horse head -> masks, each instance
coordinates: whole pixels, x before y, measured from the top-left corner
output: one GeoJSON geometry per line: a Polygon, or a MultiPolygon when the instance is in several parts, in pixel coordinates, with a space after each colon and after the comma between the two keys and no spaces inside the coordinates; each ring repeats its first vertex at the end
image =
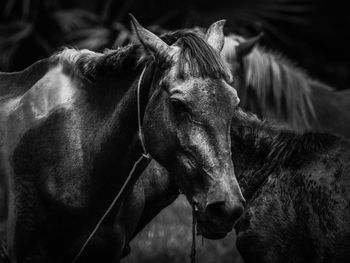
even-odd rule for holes
{"type": "Polygon", "coordinates": [[[235,178],[230,148],[230,126],[232,115],[239,102],[235,89],[229,85],[232,77],[228,67],[220,57],[220,53],[224,44],[223,26],[225,21],[219,21],[213,24],[204,35],[191,31],[181,30],[171,34],[166,41],[166,36],[162,39],[142,27],[133,17],[132,24],[135,37],[143,50],[143,54],[151,58],[151,62],[145,67],[154,67],[149,99],[143,118],[143,126],[145,143],[151,155],[165,167],[174,176],[177,183],[195,210],[199,229],[203,236],[214,239],[224,237],[232,228],[235,222],[243,212],[245,201],[235,178]]]}

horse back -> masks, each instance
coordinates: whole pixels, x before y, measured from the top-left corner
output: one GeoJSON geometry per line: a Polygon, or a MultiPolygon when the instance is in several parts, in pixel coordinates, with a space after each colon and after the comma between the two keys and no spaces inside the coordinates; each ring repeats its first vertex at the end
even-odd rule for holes
{"type": "Polygon", "coordinates": [[[0,101],[9,98],[17,96],[24,93],[28,90],[41,78],[42,78],[49,69],[52,64],[52,58],[47,58],[49,59],[44,59],[37,62],[22,71],[10,73],[0,72],[0,101]]]}
{"type": "Polygon", "coordinates": [[[36,63],[22,72],[10,73],[0,73],[0,176],[0,213],[0,221],[7,213],[7,205],[14,190],[14,181],[18,177],[19,182],[26,184],[25,180],[33,180],[26,178],[19,178],[15,171],[16,167],[17,152],[22,153],[24,152],[31,153],[31,160],[21,159],[19,163],[29,163],[34,162],[34,155],[39,156],[44,148],[39,149],[34,142],[38,138],[44,138],[47,134],[43,130],[39,134],[28,136],[39,126],[45,126],[45,122],[56,112],[71,106],[74,100],[74,95],[77,90],[70,76],[64,74],[62,66],[51,57],[36,63]],[[25,137],[30,137],[31,144],[25,146],[23,143],[25,137]]]}
{"type": "Polygon", "coordinates": [[[22,71],[10,73],[0,72],[0,142],[0,215],[0,229],[4,227],[3,221],[7,214],[6,207],[6,191],[7,191],[5,175],[5,163],[4,149],[7,138],[7,117],[8,113],[16,103],[16,97],[22,95],[33,87],[46,73],[52,63],[50,59],[44,59],[35,63],[22,71]]]}

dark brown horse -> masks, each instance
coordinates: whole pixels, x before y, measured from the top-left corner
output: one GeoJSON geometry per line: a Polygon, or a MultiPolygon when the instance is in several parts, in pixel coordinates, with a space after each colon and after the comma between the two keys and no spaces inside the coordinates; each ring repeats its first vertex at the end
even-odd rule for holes
{"type": "MultiPolygon", "coordinates": [[[[301,135],[291,131],[258,119],[255,115],[245,113],[241,110],[237,110],[233,116],[231,129],[232,155],[236,176],[247,201],[247,206],[245,211],[235,227],[237,235],[237,247],[245,262],[318,262],[349,262],[350,256],[350,142],[337,136],[319,133],[306,133],[301,135]]],[[[144,198],[137,198],[138,202],[142,201],[139,218],[139,224],[135,229],[135,234],[159,211],[160,207],[164,207],[177,197],[176,186],[166,171],[155,162],[152,162],[141,177],[139,189],[134,189],[133,194],[143,192],[144,198]],[[162,182],[154,185],[154,181],[162,182]]]]}
{"type": "MultiPolygon", "coordinates": [[[[45,60],[39,62],[22,72],[0,75],[0,96],[1,166],[0,175],[6,182],[7,237],[6,242],[9,257],[12,262],[71,262],[92,230],[124,183],[133,165],[142,153],[138,130],[137,90],[140,90],[140,102],[143,136],[146,148],[153,157],[171,172],[175,180],[197,211],[197,220],[204,235],[210,238],[222,237],[232,229],[234,222],[242,214],[244,201],[234,174],[233,166],[230,156],[230,143],[229,132],[232,115],[239,101],[235,90],[227,84],[232,76],[219,54],[223,46],[223,21],[215,23],[210,27],[205,38],[193,32],[180,31],[170,36],[175,42],[171,46],[142,27],[133,18],[133,28],[137,44],[101,54],[88,51],[65,50],[45,60]],[[141,55],[141,66],[136,67],[141,55]]],[[[80,262],[113,262],[119,258],[118,247],[124,247],[125,240],[117,221],[123,217],[120,201],[112,209],[79,259],[80,262]]]]}
{"type": "Polygon", "coordinates": [[[232,157],[235,167],[236,174],[244,194],[248,201],[246,210],[239,222],[235,227],[237,234],[237,246],[245,262],[348,262],[350,258],[350,150],[350,142],[332,135],[315,133],[296,134],[261,121],[254,116],[238,110],[234,115],[231,134],[232,144],[232,157]]]}
{"type": "Polygon", "coordinates": [[[241,100],[241,105],[243,108],[261,116],[271,118],[287,124],[294,130],[299,132],[308,131],[328,132],[344,136],[350,138],[350,90],[340,91],[336,91],[332,88],[308,76],[306,72],[296,66],[287,59],[278,53],[269,51],[261,47],[255,47],[260,37],[245,39],[239,36],[231,34],[225,38],[225,45],[222,54],[231,66],[232,71],[236,81],[234,85],[241,100]]]}

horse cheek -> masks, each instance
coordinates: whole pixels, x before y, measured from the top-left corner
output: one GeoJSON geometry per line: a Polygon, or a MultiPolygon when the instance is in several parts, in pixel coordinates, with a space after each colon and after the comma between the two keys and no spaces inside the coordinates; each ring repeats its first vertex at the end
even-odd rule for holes
{"type": "Polygon", "coordinates": [[[168,109],[162,103],[158,103],[153,109],[148,109],[144,117],[143,124],[143,130],[144,138],[147,149],[153,157],[159,162],[164,164],[170,157],[171,152],[174,150],[170,141],[172,136],[170,131],[171,129],[171,125],[169,121],[168,113],[168,109]]]}

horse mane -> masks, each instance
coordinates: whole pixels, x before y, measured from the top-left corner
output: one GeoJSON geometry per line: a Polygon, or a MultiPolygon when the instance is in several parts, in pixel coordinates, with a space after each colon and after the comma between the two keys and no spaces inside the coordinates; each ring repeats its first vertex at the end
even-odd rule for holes
{"type": "Polygon", "coordinates": [[[55,56],[59,58],[60,63],[64,66],[66,73],[70,73],[81,77],[85,79],[92,80],[100,76],[104,76],[108,72],[112,72],[120,69],[127,64],[131,65],[133,68],[136,64],[136,49],[135,45],[129,45],[122,47],[120,47],[114,50],[107,49],[102,53],[91,51],[86,49],[82,50],[78,50],[73,48],[65,48],[59,52],[57,52],[55,56]]]}
{"type": "MultiPolygon", "coordinates": [[[[317,121],[312,99],[312,88],[332,90],[330,87],[308,76],[308,74],[284,56],[276,52],[268,51],[262,47],[257,46],[250,54],[243,58],[243,63],[245,74],[245,90],[242,90],[245,94],[241,97],[247,100],[242,102],[250,109],[255,108],[258,104],[262,115],[266,115],[269,110],[274,113],[276,117],[281,117],[291,124],[291,127],[295,130],[303,131],[311,129],[311,123],[317,121]]],[[[231,54],[238,42],[245,40],[240,36],[232,35],[226,38],[226,44],[230,46],[226,48],[226,56],[229,61],[237,58],[231,54]]]]}
{"type": "MultiPolygon", "coordinates": [[[[103,76],[108,72],[112,72],[126,67],[134,69],[137,65],[140,51],[140,46],[137,44],[131,44],[112,50],[107,49],[102,53],[95,52],[88,50],[79,50],[72,48],[65,48],[57,52],[49,58],[38,61],[23,71],[11,73],[0,73],[0,101],[23,94],[28,90],[41,78],[46,74],[50,67],[61,64],[65,73],[78,76],[83,79],[91,81],[99,76],[103,76]]],[[[161,38],[170,45],[176,43],[181,49],[178,64],[178,75],[184,77],[186,73],[196,77],[208,77],[217,79],[224,78],[229,81],[232,77],[228,66],[221,58],[218,52],[213,49],[204,39],[202,35],[193,31],[187,30],[179,30],[163,35],[161,38]]],[[[163,67],[167,65],[159,65],[163,67]]]]}
{"type": "MultiPolygon", "coordinates": [[[[134,68],[139,64],[148,64],[155,60],[160,68],[164,69],[170,66],[168,62],[159,57],[150,55],[143,51],[140,43],[133,43],[124,47],[120,47],[115,50],[107,50],[102,53],[99,53],[87,50],[77,50],[73,48],[66,48],[56,54],[62,64],[73,73],[85,78],[89,79],[97,77],[101,73],[112,72],[125,66],[126,62],[134,68]]],[[[170,32],[160,36],[168,45],[176,44],[181,50],[178,61],[178,75],[183,78],[188,74],[195,77],[212,78],[216,79],[223,78],[231,82],[232,76],[228,64],[224,62],[219,53],[212,48],[204,39],[204,36],[197,32],[192,30],[177,30],[179,31],[170,32]]]]}
{"type": "MultiPolygon", "coordinates": [[[[255,152],[265,152],[268,158],[263,161],[268,165],[285,165],[289,166],[294,161],[303,159],[305,155],[317,153],[324,150],[332,145],[338,138],[334,135],[324,133],[308,132],[301,134],[299,134],[280,124],[274,123],[269,120],[260,120],[255,114],[244,112],[243,110],[239,109],[234,116],[235,121],[233,125],[237,125],[238,122],[239,129],[238,130],[240,139],[241,138],[254,148],[259,150],[255,152]]],[[[231,133],[237,132],[237,129],[231,129],[231,133]]]]}
{"type": "Polygon", "coordinates": [[[298,68],[292,63],[281,55],[270,52],[266,52],[263,48],[259,47],[253,50],[243,61],[244,67],[246,71],[246,82],[248,89],[253,89],[255,93],[260,99],[262,111],[265,112],[268,107],[273,108],[277,111],[277,115],[282,115],[291,123],[293,128],[302,128],[302,130],[309,130],[311,126],[310,122],[316,119],[316,116],[311,98],[310,79],[304,71],[298,68]]]}
{"type": "Polygon", "coordinates": [[[51,58],[40,60],[25,69],[21,71],[15,72],[10,73],[0,72],[0,102],[15,97],[19,96],[23,94],[27,91],[39,80],[48,72],[49,68],[56,64],[58,62],[51,58]]]}
{"type": "Polygon", "coordinates": [[[184,78],[185,75],[189,75],[195,77],[219,79],[223,78],[229,82],[231,82],[232,77],[229,66],[221,57],[219,53],[210,46],[204,39],[204,35],[197,31],[185,29],[175,31],[166,33],[161,36],[161,39],[169,45],[175,45],[179,46],[181,51],[179,55],[177,73],[179,77],[184,78]]]}

